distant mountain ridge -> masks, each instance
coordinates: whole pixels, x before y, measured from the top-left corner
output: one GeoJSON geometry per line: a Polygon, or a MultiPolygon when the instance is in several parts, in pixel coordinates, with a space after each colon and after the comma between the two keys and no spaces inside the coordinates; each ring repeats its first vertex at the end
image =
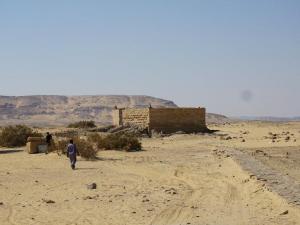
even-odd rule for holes
{"type": "Polygon", "coordinates": [[[154,107],[164,107],[169,108],[178,106],[171,101],[142,95],[131,96],[121,95],[106,95],[84,96],[72,96],[50,95],[34,95],[32,96],[0,96],[0,125],[11,124],[24,124],[42,126],[55,126],[64,125],[75,121],[84,120],[93,120],[100,124],[110,124],[112,120],[111,112],[115,106],[122,107],[148,107],[150,104],[154,107]]]}

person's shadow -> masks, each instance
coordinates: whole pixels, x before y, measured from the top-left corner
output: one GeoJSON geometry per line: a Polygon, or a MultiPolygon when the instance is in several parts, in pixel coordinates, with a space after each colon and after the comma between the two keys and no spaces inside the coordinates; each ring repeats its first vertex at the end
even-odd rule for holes
{"type": "Polygon", "coordinates": [[[13,149],[11,150],[0,150],[0,154],[8,154],[21,152],[24,150],[19,150],[13,149]]]}

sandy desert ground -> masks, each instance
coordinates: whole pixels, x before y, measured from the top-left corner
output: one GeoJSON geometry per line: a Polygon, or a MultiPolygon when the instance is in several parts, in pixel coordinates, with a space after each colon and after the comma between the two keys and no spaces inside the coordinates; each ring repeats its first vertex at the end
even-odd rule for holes
{"type": "Polygon", "coordinates": [[[108,224],[117,225],[177,225],[181,224],[208,225],[300,225],[299,185],[300,181],[300,123],[241,122],[221,125],[211,125],[210,129],[221,130],[213,134],[197,135],[173,135],[169,137],[146,139],[142,140],[144,151],[138,152],[99,151],[99,161],[78,160],[78,170],[72,171],[69,167],[68,159],[53,153],[46,155],[42,154],[30,155],[21,150],[0,149],[0,224],[22,225],[39,224],[55,225],[66,224],[86,225],[91,224],[104,225],[108,224]],[[87,189],[86,185],[95,182],[98,189],[87,189]],[[271,182],[262,176],[273,176],[271,182]],[[241,155],[248,160],[238,160],[241,155]],[[280,192],[283,185],[286,191],[280,192]]]}

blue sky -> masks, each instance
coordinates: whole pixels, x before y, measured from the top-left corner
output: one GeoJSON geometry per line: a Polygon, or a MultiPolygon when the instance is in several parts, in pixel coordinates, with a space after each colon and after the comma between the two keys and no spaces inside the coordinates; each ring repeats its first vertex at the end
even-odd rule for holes
{"type": "Polygon", "coordinates": [[[300,1],[296,0],[180,0],[138,0],[134,1],[58,0],[45,1],[35,0],[0,0],[0,95],[22,95],[45,94],[79,95],[114,94],[149,95],[172,100],[182,106],[205,106],[209,112],[221,113],[231,116],[247,115],[254,116],[300,116],[300,27],[300,1]]]}

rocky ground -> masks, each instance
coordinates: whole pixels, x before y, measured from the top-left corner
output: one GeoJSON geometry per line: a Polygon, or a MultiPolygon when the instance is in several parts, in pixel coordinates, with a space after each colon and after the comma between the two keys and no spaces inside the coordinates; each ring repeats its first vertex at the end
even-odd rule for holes
{"type": "Polygon", "coordinates": [[[46,155],[42,154],[30,155],[22,151],[0,149],[0,224],[123,224],[154,224],[171,225],[188,224],[230,225],[251,224],[290,225],[300,224],[300,207],[298,206],[299,160],[300,123],[280,123],[244,122],[246,123],[220,124],[209,128],[221,130],[213,134],[191,135],[183,134],[142,140],[144,151],[138,152],[129,152],[107,151],[99,152],[99,159],[95,161],[78,160],[78,170],[71,171],[67,158],[53,154],[46,155]]]}

